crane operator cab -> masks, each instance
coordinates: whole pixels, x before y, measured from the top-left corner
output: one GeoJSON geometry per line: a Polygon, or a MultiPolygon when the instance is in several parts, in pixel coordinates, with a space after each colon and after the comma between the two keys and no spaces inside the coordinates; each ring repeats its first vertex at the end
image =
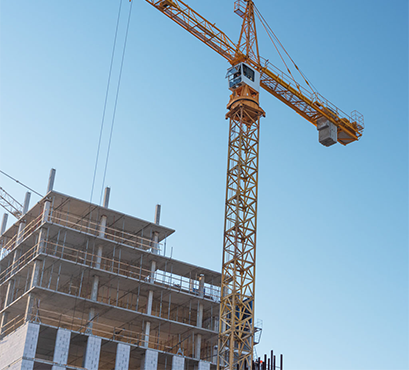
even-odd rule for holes
{"type": "Polygon", "coordinates": [[[233,90],[244,84],[246,84],[258,92],[260,88],[260,73],[242,62],[228,69],[226,76],[228,80],[229,84],[229,89],[233,90]]]}

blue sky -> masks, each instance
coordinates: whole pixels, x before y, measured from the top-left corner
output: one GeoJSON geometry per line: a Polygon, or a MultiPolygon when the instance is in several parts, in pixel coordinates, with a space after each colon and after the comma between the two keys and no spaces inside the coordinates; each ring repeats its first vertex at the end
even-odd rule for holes
{"type": "MultiPolygon", "coordinates": [[[[291,0],[283,1],[258,0],[256,4],[292,57],[322,95],[348,113],[355,109],[364,114],[366,128],[361,140],[346,147],[339,145],[327,148],[318,144],[316,128],[263,90],[260,103],[267,115],[261,125],[256,294],[256,316],[264,321],[259,354],[274,350],[285,355],[285,370],[408,370],[408,3],[402,0],[391,1],[347,0],[340,2],[291,0]]],[[[224,78],[228,64],[218,55],[144,1],[134,2],[105,186],[112,187],[110,207],[147,219],[153,219],[155,203],[162,204],[162,223],[177,232],[167,241],[175,257],[217,270],[221,268],[228,125],[224,118],[229,92],[224,78]]],[[[45,192],[50,168],[57,168],[55,190],[89,200],[119,1],[0,1],[0,169],[41,193],[45,192]]],[[[239,33],[241,19],[233,13],[233,1],[191,0],[189,4],[236,41],[239,33]]],[[[93,201],[99,203],[102,179],[129,3],[124,1],[116,55],[93,201]]],[[[282,68],[274,49],[259,26],[260,54],[282,68]]],[[[0,174],[0,186],[22,201],[26,190],[0,174]]],[[[32,205],[40,199],[33,194],[32,205]]]]}

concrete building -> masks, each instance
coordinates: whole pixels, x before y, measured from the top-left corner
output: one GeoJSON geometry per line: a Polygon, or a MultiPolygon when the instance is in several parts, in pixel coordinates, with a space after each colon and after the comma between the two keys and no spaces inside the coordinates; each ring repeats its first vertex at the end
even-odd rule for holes
{"type": "Polygon", "coordinates": [[[88,369],[121,370],[125,369],[158,370],[205,370],[215,369],[221,273],[173,259],[166,247],[166,238],[175,231],[160,224],[160,206],[157,206],[154,223],[109,209],[109,188],[106,189],[103,207],[53,191],[53,176],[51,176],[47,195],[29,210],[27,200],[23,216],[2,234],[0,241],[3,252],[0,261],[0,369],[88,369]]]}

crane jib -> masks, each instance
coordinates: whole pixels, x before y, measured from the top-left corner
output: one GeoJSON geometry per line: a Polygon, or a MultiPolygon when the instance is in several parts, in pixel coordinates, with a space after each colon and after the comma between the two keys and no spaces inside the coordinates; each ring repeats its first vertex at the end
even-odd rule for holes
{"type": "Polygon", "coordinates": [[[252,60],[252,56],[245,56],[230,39],[226,34],[180,0],[146,0],[153,6],[226,59],[233,65],[245,61],[261,73],[260,86],[283,102],[307,120],[317,126],[317,120],[324,118],[336,126],[338,133],[338,142],[344,145],[356,141],[362,136],[363,127],[363,117],[356,111],[356,117],[352,118],[330,103],[319,94],[307,90],[270,63],[267,68],[262,66],[257,60],[252,60]]]}

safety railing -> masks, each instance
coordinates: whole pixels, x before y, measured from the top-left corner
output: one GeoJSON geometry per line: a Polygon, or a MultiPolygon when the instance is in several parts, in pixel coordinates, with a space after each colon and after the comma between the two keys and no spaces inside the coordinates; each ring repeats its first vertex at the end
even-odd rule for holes
{"type": "Polygon", "coordinates": [[[353,125],[355,122],[357,125],[356,129],[360,132],[362,132],[364,128],[363,115],[356,111],[352,111],[351,116],[344,112],[332,103],[327,99],[317,92],[308,90],[282,71],[267,60],[262,58],[265,65],[265,68],[271,71],[289,86],[297,91],[308,99],[313,103],[317,103],[328,110],[325,112],[335,117],[339,117],[341,121],[348,125],[353,125]],[[349,123],[345,122],[346,119],[349,123]]]}
{"type": "Polygon", "coordinates": [[[128,233],[119,229],[109,227],[105,227],[102,234],[99,230],[100,224],[96,222],[65,212],[63,212],[56,210],[58,211],[53,211],[49,218],[49,222],[80,231],[81,232],[96,236],[100,236],[104,238],[115,242],[145,250],[155,251],[158,253],[165,253],[165,249],[163,243],[157,243],[152,240],[152,238],[148,238],[128,233]]]}
{"type": "Polygon", "coordinates": [[[14,331],[23,324],[25,320],[24,317],[24,316],[19,315],[17,316],[8,322],[2,327],[1,336],[2,337],[4,337],[14,331]]]}
{"type": "Polygon", "coordinates": [[[186,293],[207,298],[216,301],[220,301],[220,287],[206,283],[202,292],[199,288],[199,281],[160,270],[156,270],[153,274],[149,270],[137,265],[124,262],[116,258],[102,257],[90,252],[78,249],[65,245],[59,245],[53,242],[47,241],[42,248],[42,253],[47,254],[74,262],[84,264],[94,268],[98,266],[99,269],[146,282],[165,286],[186,293]]]}
{"type": "MultiPolygon", "coordinates": [[[[26,225],[20,235],[17,233],[11,238],[2,246],[3,250],[10,251],[14,249],[18,240],[21,241],[25,239],[27,237],[35,230],[41,225],[42,214],[40,214],[40,215],[33,219],[30,223],[26,225]]],[[[5,255],[2,256],[5,257],[5,255]]]]}
{"type": "Polygon", "coordinates": [[[4,270],[0,273],[0,285],[4,283],[5,279],[6,280],[15,274],[22,268],[32,259],[38,254],[37,252],[38,244],[37,244],[23,254],[18,258],[4,270]]]}
{"type": "Polygon", "coordinates": [[[199,281],[160,270],[157,270],[153,273],[149,270],[137,265],[127,263],[115,258],[102,257],[90,252],[78,249],[65,245],[60,245],[56,243],[48,241],[43,241],[38,243],[13,262],[10,266],[0,273],[0,285],[13,276],[25,266],[40,253],[46,254],[69,261],[86,265],[113,273],[145,282],[163,286],[184,293],[210,299],[216,302],[220,302],[220,287],[209,284],[205,284],[203,289],[199,288],[199,281]]]}

